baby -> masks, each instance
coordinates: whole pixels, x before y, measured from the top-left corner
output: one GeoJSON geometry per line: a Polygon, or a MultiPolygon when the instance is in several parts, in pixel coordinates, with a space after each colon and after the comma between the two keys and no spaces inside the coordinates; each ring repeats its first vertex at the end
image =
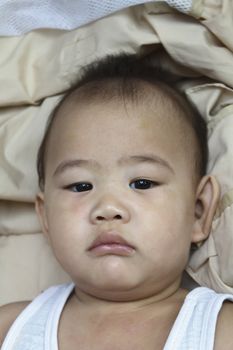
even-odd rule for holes
{"type": "Polygon", "coordinates": [[[233,299],[231,295],[218,294],[208,288],[198,287],[189,292],[181,287],[182,275],[189,258],[191,246],[200,244],[208,237],[219,198],[219,187],[215,177],[205,174],[208,154],[206,125],[199,114],[174,87],[169,74],[157,68],[151,67],[134,56],[120,55],[115,57],[109,56],[87,67],[82,78],[62,99],[52,114],[38,154],[38,168],[40,191],[36,199],[36,209],[44,232],[58,261],[71,277],[74,283],[51,287],[30,303],[15,303],[0,308],[0,336],[3,350],[143,350],[211,350],[233,350],[232,328],[233,322],[233,299]]]}

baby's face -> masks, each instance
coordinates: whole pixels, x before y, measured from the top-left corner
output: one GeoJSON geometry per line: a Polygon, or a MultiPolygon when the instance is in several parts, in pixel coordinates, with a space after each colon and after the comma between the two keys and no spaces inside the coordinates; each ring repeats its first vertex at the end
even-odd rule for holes
{"type": "Polygon", "coordinates": [[[50,139],[46,169],[46,177],[44,197],[44,229],[48,235],[55,255],[63,267],[82,290],[102,298],[117,299],[126,299],[133,295],[135,298],[161,289],[179,280],[187,262],[195,219],[195,188],[192,174],[193,168],[192,164],[193,160],[184,144],[180,124],[176,116],[168,117],[166,107],[151,110],[129,104],[126,110],[121,102],[112,101],[92,105],[72,104],[59,115],[54,125],[50,139]]]}

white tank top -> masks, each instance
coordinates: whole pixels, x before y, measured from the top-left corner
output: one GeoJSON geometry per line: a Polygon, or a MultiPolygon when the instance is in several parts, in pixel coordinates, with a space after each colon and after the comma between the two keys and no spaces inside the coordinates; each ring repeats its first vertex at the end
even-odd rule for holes
{"type": "MultiPolygon", "coordinates": [[[[2,346],[1,350],[58,350],[58,325],[61,313],[67,300],[74,288],[74,284],[64,284],[58,286],[52,287],[45,291],[32,301],[19,316],[13,324],[8,333],[2,346]]],[[[187,295],[167,340],[165,345],[164,350],[212,350],[214,345],[215,330],[217,321],[217,317],[223,303],[227,299],[233,301],[233,295],[215,293],[214,291],[204,287],[198,287],[192,291],[187,295]]]]}

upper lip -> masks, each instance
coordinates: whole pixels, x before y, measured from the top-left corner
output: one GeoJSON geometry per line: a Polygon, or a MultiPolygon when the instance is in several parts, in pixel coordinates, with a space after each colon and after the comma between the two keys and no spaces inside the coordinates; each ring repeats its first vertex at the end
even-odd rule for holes
{"type": "Polygon", "coordinates": [[[102,233],[96,238],[88,249],[89,250],[91,250],[101,245],[108,244],[118,244],[128,246],[135,249],[135,247],[131,244],[119,234],[114,232],[105,232],[107,233],[102,233]]]}

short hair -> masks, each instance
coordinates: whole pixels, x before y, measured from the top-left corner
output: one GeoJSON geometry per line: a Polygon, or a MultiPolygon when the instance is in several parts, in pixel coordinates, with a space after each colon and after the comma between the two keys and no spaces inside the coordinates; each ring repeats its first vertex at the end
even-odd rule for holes
{"type": "Polygon", "coordinates": [[[196,149],[194,163],[195,163],[194,170],[198,177],[202,177],[206,172],[208,157],[207,127],[204,120],[196,108],[189,102],[184,94],[177,88],[177,77],[167,70],[162,67],[159,61],[152,64],[149,60],[143,59],[136,55],[123,53],[116,55],[109,55],[97,60],[81,69],[81,76],[78,80],[64,95],[52,112],[48,120],[44,135],[37,156],[37,169],[39,181],[39,187],[43,192],[45,181],[45,163],[49,136],[55,119],[60,109],[70,98],[74,99],[81,94],[81,98],[87,98],[88,101],[97,101],[95,100],[106,101],[110,98],[118,98],[122,97],[124,101],[129,99],[134,100],[146,96],[146,85],[141,83],[149,83],[157,92],[160,91],[163,97],[170,99],[183,113],[183,117],[187,122],[193,131],[196,139],[196,149]]]}

